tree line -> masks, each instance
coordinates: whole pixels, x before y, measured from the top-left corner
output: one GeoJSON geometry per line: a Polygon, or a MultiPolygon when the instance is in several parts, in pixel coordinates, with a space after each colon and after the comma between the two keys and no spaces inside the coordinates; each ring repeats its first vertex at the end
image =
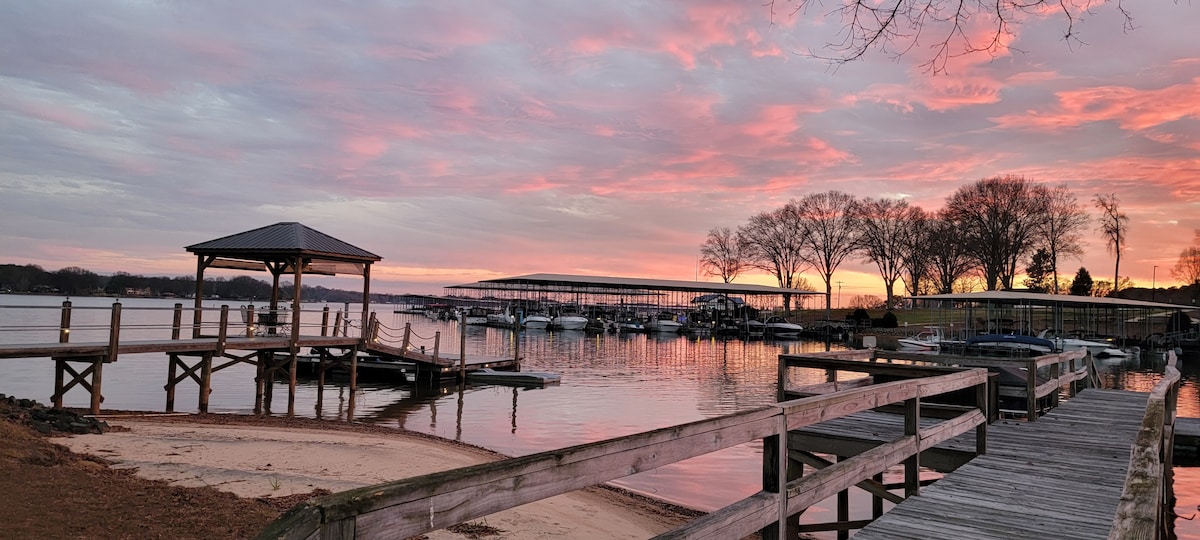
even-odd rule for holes
{"type": "MultiPolygon", "coordinates": [[[[783,207],[753,215],[739,228],[721,227],[712,228],[700,247],[701,265],[707,275],[720,276],[727,284],[746,271],[759,270],[772,275],[783,288],[810,288],[801,274],[807,270],[818,274],[825,288],[826,309],[831,308],[833,274],[844,261],[857,259],[875,265],[884,283],[887,306],[894,306],[896,282],[902,282],[909,296],[971,291],[981,286],[986,290],[1013,289],[1022,284],[1028,290],[1058,294],[1110,295],[1132,284],[1119,274],[1121,256],[1126,250],[1129,219],[1115,194],[1096,194],[1090,202],[1100,212],[1094,223],[1114,258],[1113,281],[1095,281],[1084,267],[1069,282],[1060,278],[1058,270],[1064,259],[1081,257],[1083,235],[1093,224],[1092,216],[1066,185],[1050,186],[1019,176],[989,177],[963,186],[950,195],[941,209],[932,213],[901,199],[861,198],[838,191],[816,193],[789,200],[783,207]],[[1020,274],[1027,276],[1022,283],[1015,283],[1020,274]]],[[[1184,283],[1200,282],[1200,230],[1193,246],[1183,252],[1172,274],[1184,283]]],[[[784,296],[785,309],[790,310],[790,298],[784,296]]]]}
{"type": "MultiPolygon", "coordinates": [[[[48,271],[37,265],[2,264],[0,268],[0,293],[59,294],[71,296],[87,296],[190,297],[195,295],[196,281],[190,277],[144,276],[121,272],[106,276],[78,267],[68,267],[55,271],[48,271]]],[[[239,276],[229,279],[222,277],[206,278],[204,284],[205,294],[222,298],[261,301],[268,301],[271,296],[271,283],[247,276],[239,276]]],[[[302,285],[301,296],[304,300],[333,303],[362,302],[362,292],[302,285]]],[[[280,282],[280,301],[291,301],[293,287],[291,282],[280,282]]],[[[393,303],[397,301],[398,295],[371,294],[372,302],[393,303]]]]}

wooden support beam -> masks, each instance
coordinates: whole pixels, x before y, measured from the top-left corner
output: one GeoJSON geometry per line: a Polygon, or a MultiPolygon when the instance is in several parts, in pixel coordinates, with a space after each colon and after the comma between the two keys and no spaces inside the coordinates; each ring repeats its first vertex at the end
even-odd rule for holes
{"type": "MultiPolygon", "coordinates": [[[[876,480],[864,480],[855,485],[858,487],[870,493],[876,498],[881,500],[886,500],[894,504],[898,504],[905,499],[901,496],[891,493],[888,489],[882,482],[882,475],[880,474],[876,480]]],[[[790,455],[808,465],[818,470],[834,465],[835,463],[820,457],[810,452],[798,450],[790,450],[790,455]]]]}
{"type": "MultiPolygon", "coordinates": [[[[915,397],[905,401],[905,436],[910,436],[916,438],[918,446],[920,442],[920,399],[915,397]]],[[[919,450],[904,460],[905,488],[905,498],[919,494],[919,450]]]]}

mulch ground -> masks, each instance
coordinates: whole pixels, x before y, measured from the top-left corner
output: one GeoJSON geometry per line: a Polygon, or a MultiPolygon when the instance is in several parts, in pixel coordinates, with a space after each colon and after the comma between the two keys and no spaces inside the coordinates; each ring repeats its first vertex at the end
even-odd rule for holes
{"type": "Polygon", "coordinates": [[[27,411],[16,411],[11,403],[0,401],[0,489],[5,503],[0,505],[0,538],[252,538],[283,511],[314,494],[272,499],[245,499],[211,488],[186,488],[136,477],[131,470],[110,469],[102,459],[73,453],[34,428],[27,411]]]}
{"type": "MultiPolygon", "coordinates": [[[[60,418],[58,422],[38,418],[44,407],[0,396],[0,498],[0,538],[84,538],[129,539],[254,538],[265,526],[294,505],[326,491],[269,499],[245,499],[211,488],[188,488],[136,477],[131,469],[111,469],[102,458],[74,453],[55,442],[53,436],[64,436],[71,426],[60,418]]],[[[156,422],[254,425],[395,434],[392,428],[300,418],[226,415],[153,416],[156,422]]],[[[693,518],[702,513],[605,486],[590,488],[613,493],[663,515],[693,518]]],[[[449,529],[467,538],[484,538],[504,532],[469,522],[449,529]]],[[[480,448],[407,431],[406,436],[426,437],[472,449],[497,459],[503,456],[480,448]]],[[[67,411],[68,420],[76,420],[75,411],[67,411]]]]}

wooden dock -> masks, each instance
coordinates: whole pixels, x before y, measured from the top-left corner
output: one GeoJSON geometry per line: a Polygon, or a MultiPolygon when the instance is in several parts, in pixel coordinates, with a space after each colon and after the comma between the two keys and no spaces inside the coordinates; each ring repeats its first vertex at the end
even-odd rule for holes
{"type": "Polygon", "coordinates": [[[288,412],[293,414],[298,360],[302,347],[313,351],[319,391],[323,390],[326,372],[336,366],[349,371],[351,396],[356,386],[358,351],[370,353],[386,361],[411,363],[415,368],[416,378],[436,380],[447,377],[456,377],[465,381],[467,373],[481,369],[511,369],[519,365],[519,355],[507,358],[459,354],[455,356],[440,354],[436,345],[430,354],[419,348],[409,347],[411,330],[407,328],[401,346],[392,345],[380,339],[381,327],[373,313],[360,327],[365,330],[358,335],[350,335],[349,313],[338,312],[332,322],[328,306],[319,311],[321,322],[303,327],[298,313],[293,314],[291,323],[278,322],[278,310],[255,314],[252,309],[242,313],[241,323],[231,320],[229,306],[216,309],[184,309],[180,303],[166,312],[174,315],[160,324],[135,326],[144,335],[149,328],[169,335],[169,339],[129,339],[122,335],[122,304],[112,304],[107,341],[70,342],[72,304],[68,301],[61,306],[61,321],[56,329],[59,342],[0,344],[0,358],[49,358],[54,362],[55,386],[51,399],[55,407],[61,407],[65,393],[78,386],[89,392],[91,413],[98,414],[102,400],[103,367],[128,354],[166,353],[166,411],[174,411],[175,386],[191,379],[199,386],[198,409],[207,412],[213,373],[241,363],[255,366],[255,411],[270,411],[272,388],[277,377],[288,380],[288,412]],[[192,323],[185,323],[184,312],[191,312],[192,323]]]}
{"type": "Polygon", "coordinates": [[[742,538],[757,532],[764,538],[783,540],[804,531],[837,530],[842,538],[857,528],[861,538],[1163,538],[1170,523],[1171,450],[1179,377],[1172,354],[1163,378],[1149,394],[1108,390],[1084,390],[1042,417],[988,423],[995,378],[982,368],[875,364],[872,350],[780,357],[781,381],[796,364],[828,370],[830,381],[806,386],[818,393],[769,406],[677,426],[323,496],[298,505],[266,529],[259,538],[341,538],[408,537],[483,517],[498,511],[752,441],[763,441],[762,491],[660,535],[655,539],[742,538]],[[869,449],[831,461],[813,455],[794,438],[828,423],[870,416],[885,428],[863,427],[861,434],[877,440],[869,449]],[[951,450],[971,454],[972,459],[930,485],[918,475],[927,451],[944,444],[951,450]],[[898,505],[884,515],[882,502],[872,503],[873,520],[850,521],[843,503],[854,485],[898,505]],[[799,525],[798,515],[812,505],[832,497],[838,498],[837,522],[799,525]],[[836,378],[850,369],[844,362],[858,356],[857,370],[876,373],[868,377],[842,381],[836,378]],[[900,465],[904,470],[903,483],[883,484],[883,472],[900,465]],[[801,461],[820,470],[808,472],[796,467],[801,461]]]}
{"type": "Polygon", "coordinates": [[[858,532],[854,538],[871,539],[921,538],[926,539],[993,539],[1032,538],[1089,539],[1106,538],[1112,528],[1130,465],[1130,449],[1139,433],[1149,394],[1133,392],[1087,389],[1036,421],[994,423],[988,430],[987,451],[906,500],[858,532]]]}

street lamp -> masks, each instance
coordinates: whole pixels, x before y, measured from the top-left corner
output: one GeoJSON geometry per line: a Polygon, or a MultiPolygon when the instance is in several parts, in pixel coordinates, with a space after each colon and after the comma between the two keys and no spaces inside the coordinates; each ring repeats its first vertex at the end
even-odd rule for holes
{"type": "Polygon", "coordinates": [[[1156,275],[1157,265],[1154,265],[1152,271],[1152,302],[1155,301],[1156,295],[1156,275]]]}

